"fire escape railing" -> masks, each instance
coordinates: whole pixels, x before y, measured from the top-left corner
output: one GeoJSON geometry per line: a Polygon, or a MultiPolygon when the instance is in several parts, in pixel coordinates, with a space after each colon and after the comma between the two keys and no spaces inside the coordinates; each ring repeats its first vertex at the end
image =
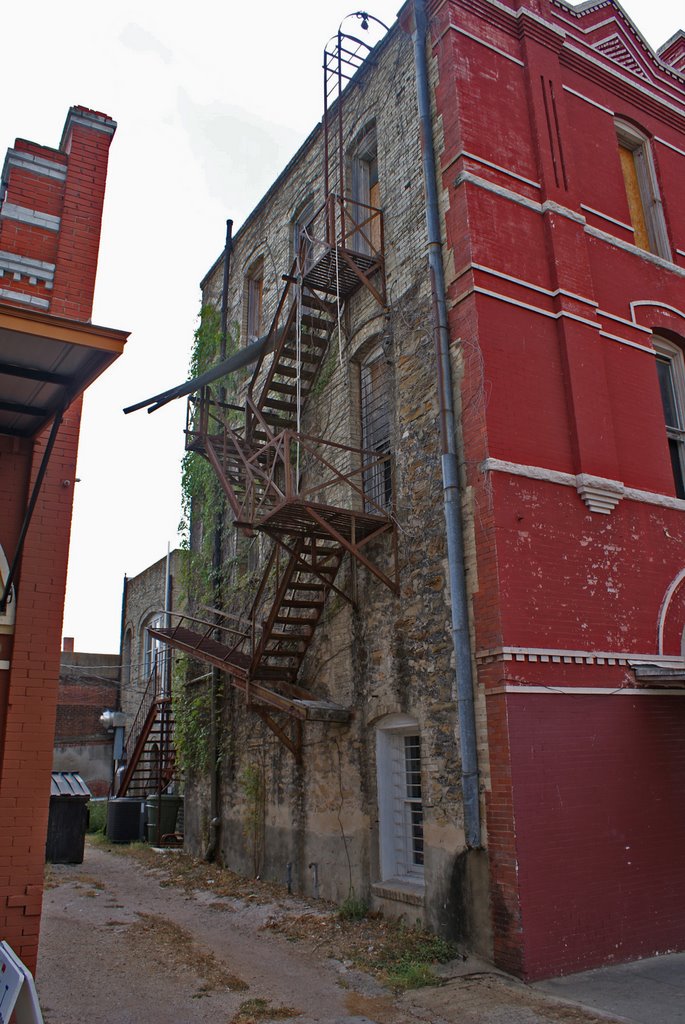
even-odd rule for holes
{"type": "Polygon", "coordinates": [[[210,388],[204,388],[199,400],[194,400],[195,418],[191,415],[187,429],[188,447],[193,449],[193,439],[210,440],[214,454],[222,462],[221,475],[233,494],[231,503],[238,525],[257,525],[282,504],[293,501],[314,503],[388,518],[389,510],[374,499],[367,483],[369,479],[386,474],[388,466],[393,467],[390,453],[354,447],[289,430],[274,433],[261,415],[257,406],[248,397],[246,405],[265,434],[265,440],[250,449],[245,443],[243,429],[230,426],[222,415],[226,405],[213,397],[210,388]],[[231,459],[240,473],[240,480],[230,481],[224,467],[231,459]],[[236,482],[242,491],[235,489],[236,482]]]}
{"type": "MultiPolygon", "coordinates": [[[[117,796],[125,795],[137,770],[156,717],[161,721],[158,772],[165,773],[172,768],[173,750],[172,732],[173,726],[171,721],[172,707],[171,695],[166,687],[165,672],[159,670],[159,666],[156,662],[150,674],[135,717],[127,735],[122,759],[126,766],[116,789],[117,796]]],[[[164,656],[171,657],[168,650],[164,656]]]]}

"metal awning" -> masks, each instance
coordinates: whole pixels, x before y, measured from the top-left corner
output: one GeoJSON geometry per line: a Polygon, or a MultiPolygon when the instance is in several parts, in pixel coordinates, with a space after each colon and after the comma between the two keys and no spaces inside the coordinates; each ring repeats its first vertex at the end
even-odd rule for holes
{"type": "Polygon", "coordinates": [[[64,409],[76,398],[122,353],[128,333],[0,303],[0,434],[22,437],[33,437],[46,426],[58,410],[64,409]]]}

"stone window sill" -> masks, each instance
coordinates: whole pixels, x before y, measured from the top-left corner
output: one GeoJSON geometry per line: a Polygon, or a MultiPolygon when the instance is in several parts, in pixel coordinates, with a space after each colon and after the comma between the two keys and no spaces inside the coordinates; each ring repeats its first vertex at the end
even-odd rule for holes
{"type": "Polygon", "coordinates": [[[424,906],[425,885],[423,879],[412,879],[400,877],[394,877],[372,884],[372,893],[376,898],[390,900],[415,906],[424,906]]]}

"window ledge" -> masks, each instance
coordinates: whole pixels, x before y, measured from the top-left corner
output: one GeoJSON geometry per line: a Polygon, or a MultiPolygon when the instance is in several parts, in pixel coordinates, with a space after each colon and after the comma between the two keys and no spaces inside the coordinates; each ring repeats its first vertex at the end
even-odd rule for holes
{"type": "Polygon", "coordinates": [[[376,898],[391,900],[416,906],[424,906],[425,885],[423,879],[412,879],[401,877],[396,877],[372,884],[372,893],[376,898]]]}

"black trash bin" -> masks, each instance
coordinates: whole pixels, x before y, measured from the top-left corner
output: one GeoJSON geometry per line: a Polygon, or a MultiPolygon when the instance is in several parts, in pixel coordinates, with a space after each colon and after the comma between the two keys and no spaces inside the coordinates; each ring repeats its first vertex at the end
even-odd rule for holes
{"type": "Polygon", "coordinates": [[[91,797],[91,793],[78,772],[70,771],[52,772],[49,815],[45,862],[61,864],[71,863],[78,864],[83,863],[85,836],[89,817],[88,802],[91,797]]]}
{"type": "Polygon", "coordinates": [[[129,843],[141,840],[143,836],[143,798],[133,798],[121,797],[119,798],[110,798],[108,803],[106,833],[110,843],[129,843]]]}

